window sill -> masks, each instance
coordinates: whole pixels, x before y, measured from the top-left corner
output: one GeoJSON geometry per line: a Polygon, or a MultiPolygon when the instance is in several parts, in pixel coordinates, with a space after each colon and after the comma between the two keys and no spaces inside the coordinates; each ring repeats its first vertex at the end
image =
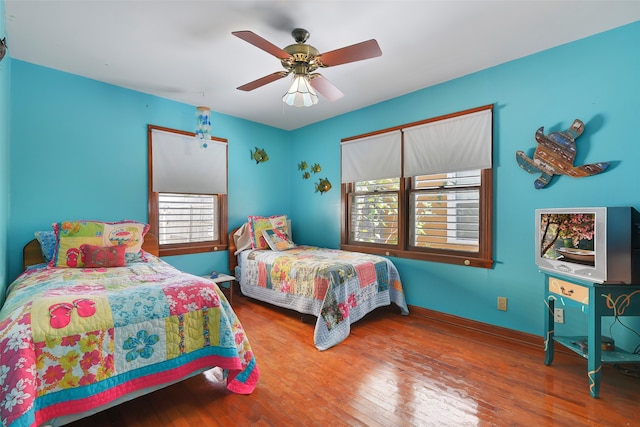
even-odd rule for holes
{"type": "Polygon", "coordinates": [[[455,255],[409,251],[387,248],[363,246],[346,244],[343,244],[339,247],[344,250],[367,253],[372,254],[391,257],[403,258],[435,262],[474,267],[489,269],[493,268],[493,259],[488,259],[459,255],[455,255]]]}
{"type": "Polygon", "coordinates": [[[228,245],[217,242],[198,242],[200,243],[172,245],[160,245],[159,252],[160,257],[189,254],[224,251],[228,249],[228,245]]]}

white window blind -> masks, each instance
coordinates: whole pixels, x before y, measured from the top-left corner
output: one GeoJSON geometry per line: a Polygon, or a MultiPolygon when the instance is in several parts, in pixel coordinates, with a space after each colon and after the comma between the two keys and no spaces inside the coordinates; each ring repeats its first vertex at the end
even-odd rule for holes
{"type": "Polygon", "coordinates": [[[342,160],[342,183],[361,181],[365,181],[389,178],[399,177],[401,173],[401,134],[399,130],[344,142],[341,144],[342,160]]]}
{"type": "Polygon", "coordinates": [[[472,113],[402,129],[404,133],[404,176],[409,177],[430,174],[491,168],[492,164],[492,111],[488,109],[472,113]]]}
{"type": "Polygon", "coordinates": [[[158,201],[159,213],[159,244],[187,243],[211,241],[218,239],[217,217],[218,205],[216,196],[208,195],[174,194],[160,193],[158,201]]]}
{"type": "Polygon", "coordinates": [[[152,153],[153,171],[152,175],[153,183],[152,192],[195,194],[227,194],[227,143],[211,140],[206,149],[201,148],[199,143],[192,136],[152,129],[152,153]]]}

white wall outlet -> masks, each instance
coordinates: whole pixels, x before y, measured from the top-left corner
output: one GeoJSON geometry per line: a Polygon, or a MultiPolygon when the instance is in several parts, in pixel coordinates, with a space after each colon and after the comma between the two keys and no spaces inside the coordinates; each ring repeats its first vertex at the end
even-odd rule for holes
{"type": "Polygon", "coordinates": [[[554,322],[556,323],[563,324],[564,322],[564,309],[560,308],[554,308],[554,322]]]}

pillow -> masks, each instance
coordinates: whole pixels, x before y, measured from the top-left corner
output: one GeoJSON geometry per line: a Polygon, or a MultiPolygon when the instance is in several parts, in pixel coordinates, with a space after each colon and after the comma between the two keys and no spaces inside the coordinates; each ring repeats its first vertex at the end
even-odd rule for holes
{"type": "Polygon", "coordinates": [[[277,216],[264,217],[258,216],[249,216],[248,219],[249,228],[251,243],[253,249],[270,249],[262,234],[263,230],[278,228],[284,229],[284,232],[288,234],[287,219],[286,215],[281,215],[277,216]]]}
{"type": "Polygon", "coordinates": [[[40,245],[42,254],[45,262],[49,262],[53,258],[55,250],[57,243],[55,232],[51,230],[52,231],[36,231],[34,234],[40,245]]]}
{"type": "Polygon", "coordinates": [[[279,228],[275,228],[273,229],[263,230],[262,234],[268,245],[273,251],[282,251],[294,248],[295,244],[291,240],[284,230],[285,229],[279,228]]]}
{"type": "Polygon", "coordinates": [[[86,268],[120,267],[127,265],[126,264],[125,257],[126,249],[127,249],[126,245],[104,246],[96,246],[88,244],[82,244],[80,247],[80,259],[86,268]]]}
{"type": "Polygon", "coordinates": [[[250,232],[249,231],[248,222],[245,222],[242,226],[237,229],[233,235],[233,239],[236,247],[236,251],[234,253],[234,257],[244,250],[252,247],[251,240],[250,232]]]}
{"type": "Polygon", "coordinates": [[[92,221],[66,221],[52,224],[57,240],[57,245],[53,256],[49,263],[50,267],[83,267],[84,263],[80,256],[80,246],[84,244],[103,247],[121,245],[126,247],[125,254],[131,254],[135,255],[140,253],[144,237],[149,228],[148,224],[141,223],[134,221],[106,222],[92,221]]]}

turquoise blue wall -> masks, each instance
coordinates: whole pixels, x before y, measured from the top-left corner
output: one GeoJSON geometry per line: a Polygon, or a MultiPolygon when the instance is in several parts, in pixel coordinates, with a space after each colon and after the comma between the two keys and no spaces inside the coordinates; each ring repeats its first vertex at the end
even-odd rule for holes
{"type": "MultiPolygon", "coordinates": [[[[32,238],[35,230],[49,229],[53,222],[69,219],[92,219],[109,221],[124,219],[147,221],[147,123],[191,132],[195,127],[195,107],[144,94],[20,61],[12,60],[11,126],[10,219],[8,246],[10,272],[12,277],[20,272],[22,246],[32,238]]],[[[289,191],[282,191],[277,198],[271,197],[272,188],[288,189],[290,176],[277,172],[285,169],[289,162],[286,132],[224,115],[213,113],[213,134],[229,140],[229,226],[239,226],[249,214],[276,211],[288,213],[289,191]],[[256,145],[265,148],[271,158],[269,163],[257,165],[250,158],[250,150],[256,145]]],[[[166,258],[170,263],[195,274],[205,274],[212,270],[227,271],[228,256],[225,252],[166,258]]]]}
{"type": "MultiPolygon", "coordinates": [[[[10,109],[9,109],[11,70],[11,61],[8,53],[0,64],[0,248],[7,248],[7,232],[9,220],[9,144],[10,109]]],[[[0,307],[4,300],[4,290],[10,281],[8,270],[8,251],[0,251],[0,307]]],[[[0,19],[0,39],[6,38],[6,33],[4,19],[0,19]]],[[[0,17],[4,17],[5,9],[4,4],[4,0],[0,0],[0,17]]]]}
{"type": "Polygon", "coordinates": [[[340,236],[340,195],[338,190],[340,178],[340,139],[347,137],[488,104],[494,104],[494,268],[489,270],[403,259],[392,259],[399,269],[409,304],[540,335],[543,329],[544,280],[534,264],[534,209],[544,207],[573,206],[633,206],[640,209],[640,195],[638,191],[640,150],[637,126],[640,121],[640,59],[637,43],[640,38],[640,23],[636,23],[422,90],[292,132],[291,152],[295,160],[319,161],[335,189],[323,195],[315,194],[292,167],[292,191],[295,201],[291,207],[296,241],[338,247],[340,236]],[[526,173],[516,165],[515,152],[522,149],[530,155],[535,147],[534,132],[543,125],[546,132],[565,130],[576,117],[583,120],[587,129],[577,141],[578,151],[576,164],[610,161],[614,164],[602,175],[585,178],[556,177],[547,188],[537,191],[533,186],[534,176],[526,173]],[[508,297],[508,312],[497,311],[497,296],[508,297]]]}
{"type": "MultiPolygon", "coordinates": [[[[635,41],[640,39],[640,23],[636,23],[403,96],[294,131],[289,132],[214,113],[214,134],[229,139],[229,228],[240,225],[249,214],[288,214],[292,219],[295,242],[338,248],[340,235],[340,139],[367,132],[487,104],[494,104],[494,268],[490,270],[393,258],[400,271],[409,304],[530,333],[542,335],[544,279],[534,265],[534,209],[541,207],[601,205],[630,205],[640,209],[640,199],[636,189],[640,171],[635,162],[640,152],[634,127],[640,120],[640,58],[635,41]],[[546,189],[534,190],[533,177],[519,168],[514,160],[517,149],[531,153],[535,147],[534,132],[543,125],[546,132],[565,130],[576,117],[584,121],[587,129],[578,140],[577,164],[611,160],[613,166],[601,175],[579,179],[558,176],[546,189]],[[322,172],[304,181],[296,165],[302,161],[321,164],[322,172]],[[248,153],[256,146],[267,149],[270,161],[256,166],[248,153]],[[314,192],[314,183],[326,176],[335,188],[324,194],[314,192]],[[497,295],[509,298],[508,312],[496,310],[497,295]]],[[[69,218],[91,218],[109,220],[128,218],[146,220],[146,127],[147,123],[187,130],[193,129],[193,107],[14,60],[12,64],[10,187],[8,247],[10,278],[20,271],[21,248],[36,229],[48,228],[52,222],[69,218]]],[[[212,269],[226,270],[227,252],[167,258],[175,266],[200,275],[212,269]]]]}

